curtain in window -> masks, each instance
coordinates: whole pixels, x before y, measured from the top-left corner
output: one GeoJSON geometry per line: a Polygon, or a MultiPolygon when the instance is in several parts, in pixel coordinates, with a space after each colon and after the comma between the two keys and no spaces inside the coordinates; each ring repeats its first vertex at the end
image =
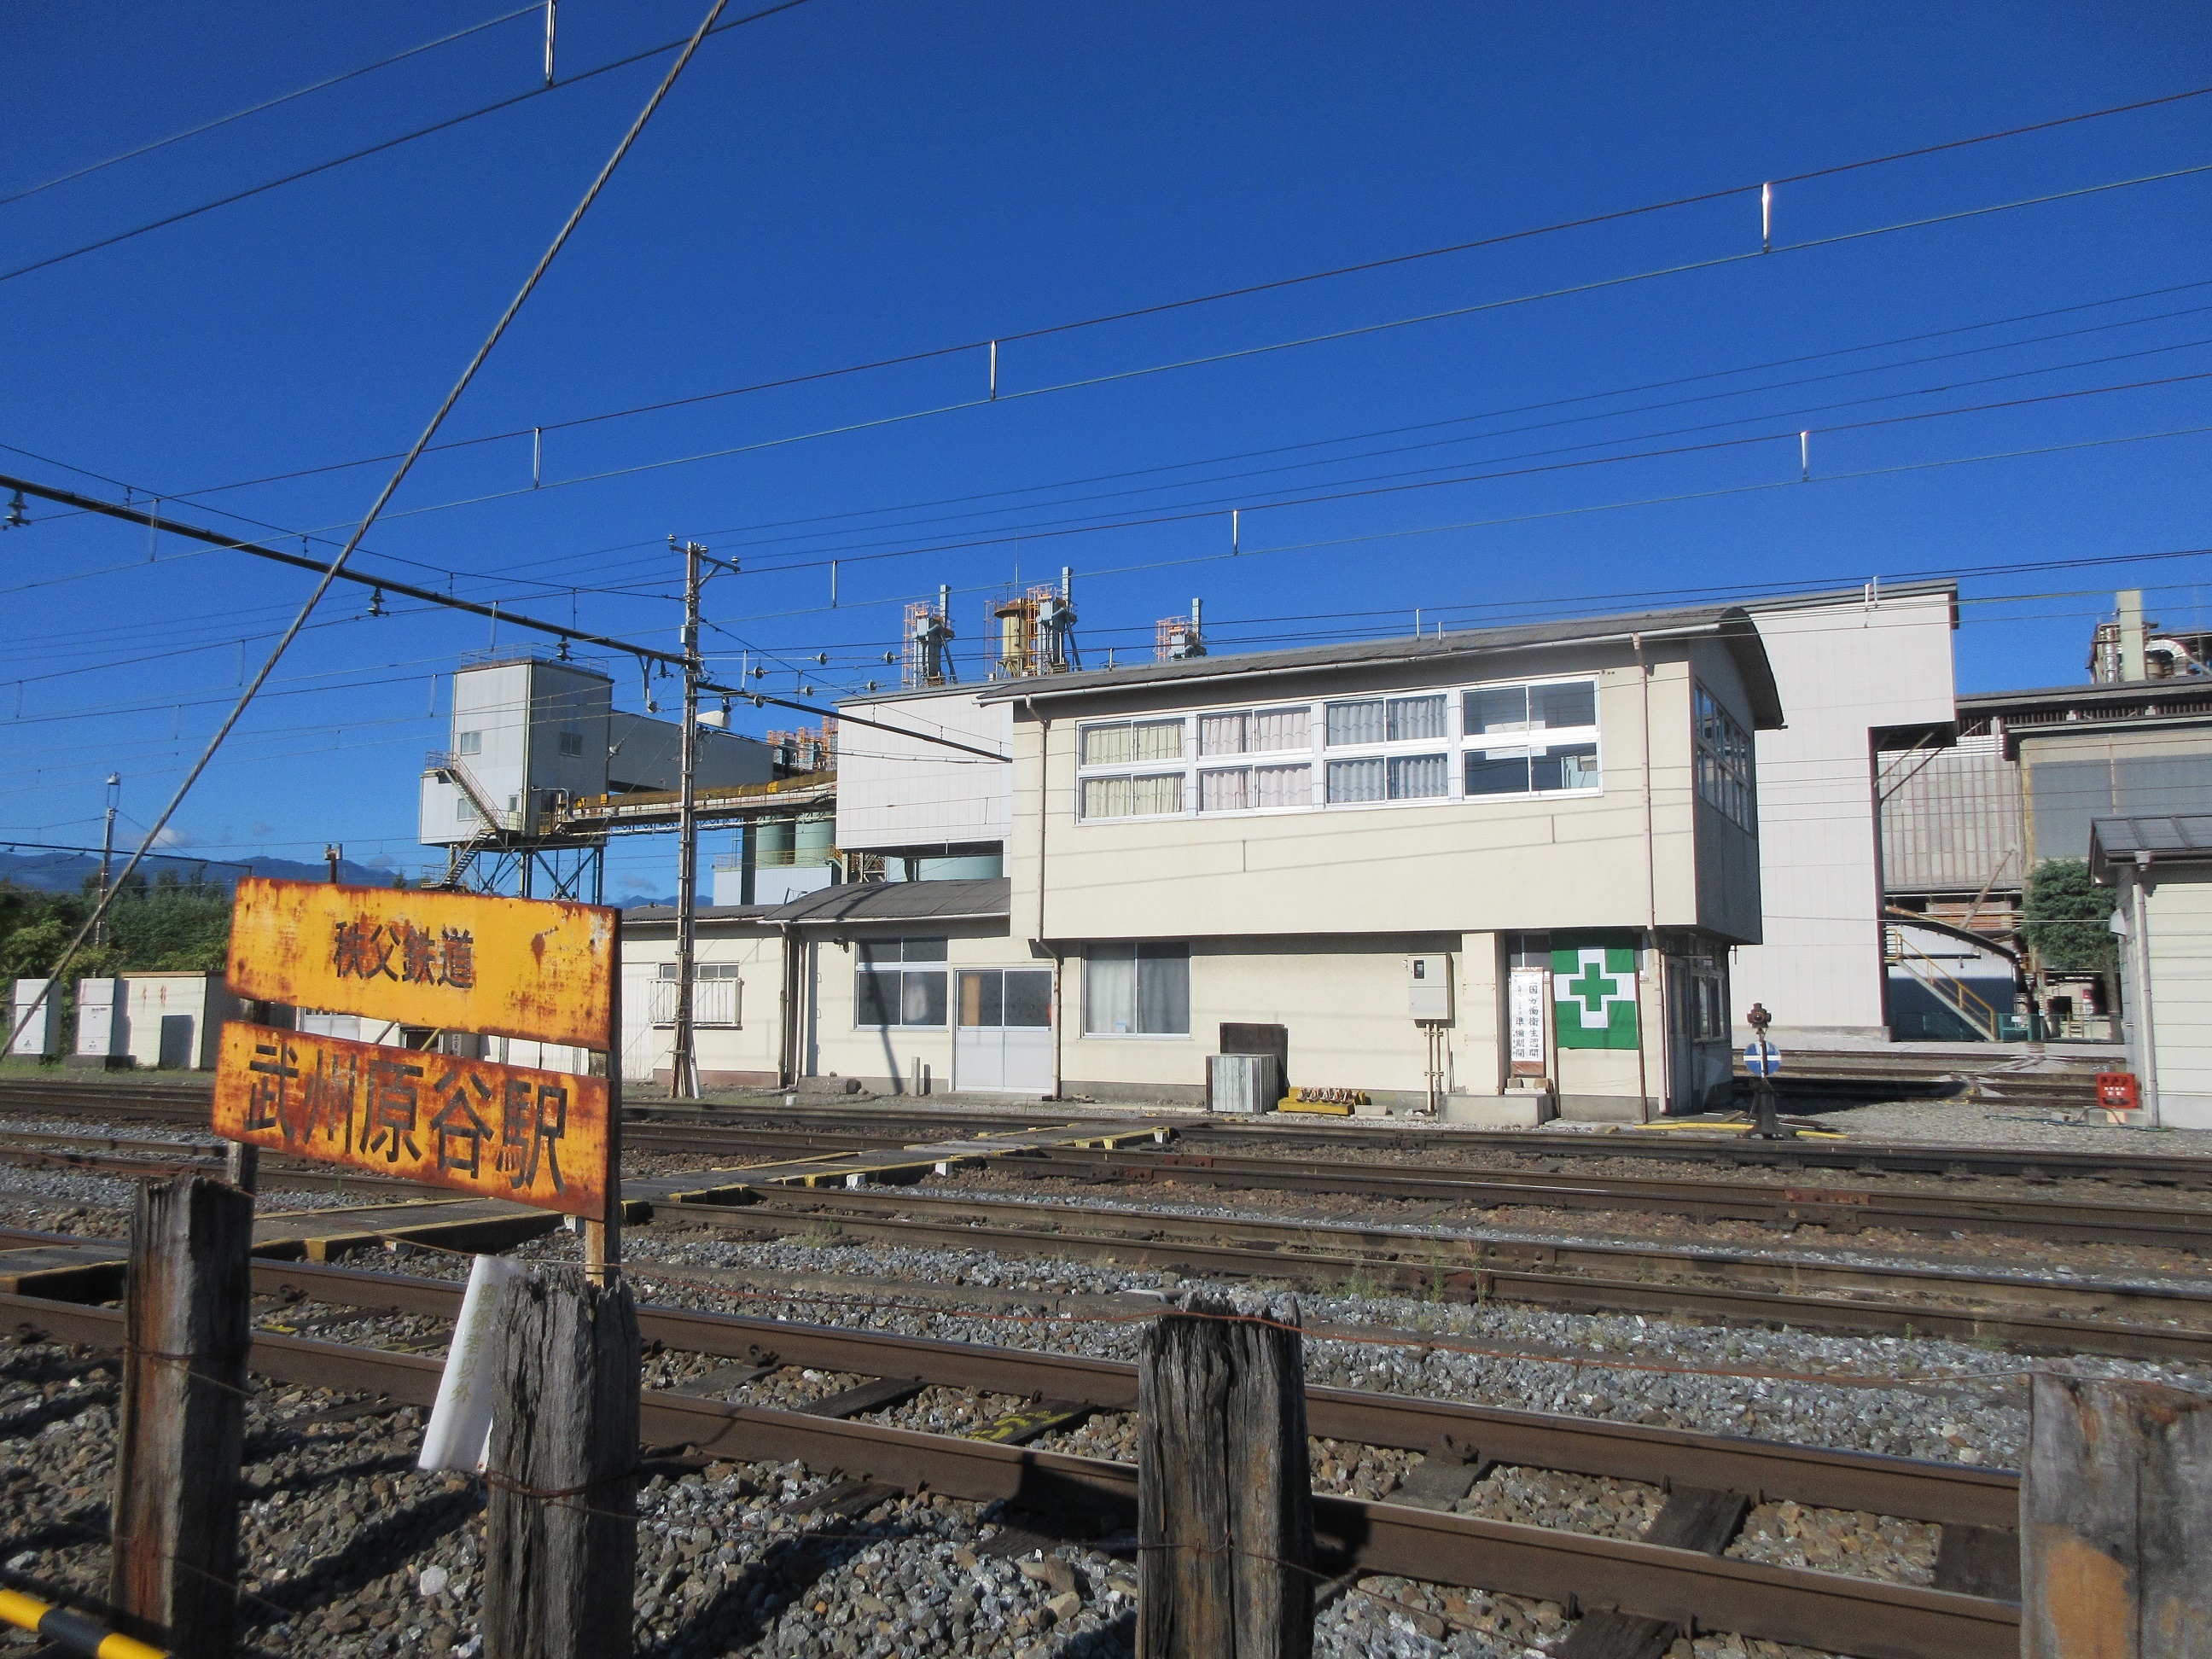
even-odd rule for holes
{"type": "Polygon", "coordinates": [[[1180,759],[1182,753],[1182,721],[1138,723],[1133,728],[1134,760],[1139,763],[1180,759]]]}
{"type": "Polygon", "coordinates": [[[1203,771],[1200,774],[1200,811],[1205,812],[1244,810],[1255,804],[1251,797],[1249,771],[1241,769],[1203,771]]]}
{"type": "Polygon", "coordinates": [[[1442,797],[1448,793],[1447,758],[1442,755],[1392,757],[1389,762],[1389,798],[1395,799],[1442,797]]]}
{"type": "Polygon", "coordinates": [[[1253,750],[1267,751],[1307,749],[1310,743],[1310,712],[1305,706],[1260,710],[1251,715],[1249,746],[1253,750]]]}
{"type": "Polygon", "coordinates": [[[1524,686],[1492,687],[1465,694],[1465,729],[1469,736],[1494,732],[1524,731],[1528,726],[1528,689],[1524,686]]]}
{"type": "Polygon", "coordinates": [[[1239,754],[1245,751],[1248,715],[1241,713],[1224,714],[1206,714],[1200,718],[1200,753],[1204,756],[1239,754]]]}
{"type": "Polygon", "coordinates": [[[1089,952],[1085,962],[1084,1028],[1086,1033],[1097,1035],[1130,1033],[1135,1026],[1135,960],[1130,947],[1099,946],[1089,952]]]}
{"type": "Polygon", "coordinates": [[[1563,684],[1539,685],[1529,688],[1530,726],[1550,729],[1594,726],[1596,723],[1595,686],[1588,681],[1563,684]]]}
{"type": "Polygon", "coordinates": [[[1328,743],[1334,746],[1383,742],[1386,726],[1383,701],[1379,700],[1333,703],[1326,706],[1326,732],[1328,743]]]}
{"type": "Polygon", "coordinates": [[[1393,741],[1438,739],[1446,737],[1446,698],[1441,695],[1431,696],[1394,699],[1389,702],[1387,724],[1389,738],[1393,741]]]}
{"type": "Polygon", "coordinates": [[[1327,799],[1332,803],[1353,803],[1381,800],[1386,799],[1386,780],[1384,762],[1379,758],[1330,762],[1327,769],[1327,799]]]}
{"type": "Polygon", "coordinates": [[[908,1026],[941,1026],[945,1024],[947,1004],[946,973],[940,971],[908,971],[898,976],[902,982],[900,1023],[908,1026]]]}
{"type": "Polygon", "coordinates": [[[1138,1030],[1152,1035],[1187,1035],[1189,1030],[1188,946],[1178,945],[1140,944],[1135,947],[1138,1030]]]}
{"type": "Polygon", "coordinates": [[[1182,811],[1183,777],[1179,773],[1160,775],[1139,777],[1130,780],[1132,815],[1141,816],[1176,814],[1182,811]]]}
{"type": "Polygon", "coordinates": [[[1082,763],[1086,765],[1127,762],[1133,757],[1131,727],[1125,725],[1085,726],[1082,733],[1082,763]]]}
{"type": "Polygon", "coordinates": [[[1309,806],[1311,801],[1311,769],[1309,765],[1258,767],[1252,772],[1251,804],[1262,808],[1309,806]]]}
{"type": "Polygon", "coordinates": [[[1126,777],[1089,778],[1083,781],[1083,814],[1085,818],[1126,817],[1131,812],[1131,781],[1126,777]]]}

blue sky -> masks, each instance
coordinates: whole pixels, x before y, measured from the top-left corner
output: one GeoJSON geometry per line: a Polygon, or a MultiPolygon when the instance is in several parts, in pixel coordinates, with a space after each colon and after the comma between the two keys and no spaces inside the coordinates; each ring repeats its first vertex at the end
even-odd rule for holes
{"type": "MultiPolygon", "coordinates": [[[[1363,5],[907,6],[819,0],[711,40],[447,428],[448,440],[548,426],[538,491],[526,436],[432,455],[368,539],[365,564],[635,640],[674,644],[674,532],[747,566],[709,588],[710,649],[771,667],[767,690],[835,691],[884,677],[900,604],[951,583],[964,651],[998,586],[1074,570],[1087,659],[1147,649],[1153,622],[1203,596],[1216,649],[1510,617],[1971,568],[1958,656],[1964,690],[2072,682],[2114,586],[2144,585],[2168,623],[2207,623],[2212,557],[2030,569],[2204,546],[2205,435],[2148,436],[2211,423],[2212,312],[2212,173],[1801,248],[1795,246],[2212,163],[2212,96],[1777,188],[1771,254],[1762,258],[1757,192],[1024,341],[1049,325],[1748,184],[2212,83],[2212,15],[2190,4],[1676,8],[1363,5]],[[580,416],[1000,337],[999,402],[980,350],[576,426],[580,416]],[[1893,417],[2033,398],[2045,401],[1901,422],[1893,417]]],[[[661,57],[0,285],[0,440],[6,469],[66,486],[170,496],[404,449],[644,98],[661,57]]],[[[9,684],[0,679],[0,749],[12,779],[0,836],[95,837],[106,773],[124,773],[125,821],[150,817],[306,576],[41,508],[0,544],[9,684]]],[[[33,0],[0,15],[0,195],[488,18],[503,7],[76,6],[33,0]]],[[[383,618],[339,589],[177,820],[194,848],[418,863],[414,783],[457,655],[489,642],[483,623],[400,606],[383,618]]],[[[537,84],[541,31],[534,13],[205,136],[0,206],[0,270],[19,266],[537,84]]],[[[203,523],[342,538],[386,474],[361,465],[172,502],[203,523]]],[[[689,33],[691,7],[567,0],[559,14],[563,75],[689,33]]],[[[618,848],[611,888],[667,891],[672,845],[618,848]]]]}

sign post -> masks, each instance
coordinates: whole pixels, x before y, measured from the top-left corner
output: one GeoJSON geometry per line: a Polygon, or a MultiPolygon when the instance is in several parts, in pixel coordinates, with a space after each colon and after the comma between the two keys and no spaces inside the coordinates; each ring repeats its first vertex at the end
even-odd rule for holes
{"type": "Polygon", "coordinates": [[[214,1127],[240,1145],[573,1215],[586,1222],[584,1267],[520,1273],[501,1290],[492,1369],[503,1385],[495,1412],[488,1479],[486,1659],[573,1659],[628,1650],[635,1538],[633,1516],[640,1376],[639,1336],[629,1289],[620,1277],[619,912],[570,902],[248,878],[237,888],[228,983],[236,994],[258,1001],[361,1015],[431,1030],[432,1047],[399,1048],[238,1021],[225,1026],[215,1082],[214,1127]],[[434,1038],[446,1034],[492,1036],[598,1051],[601,1074],[529,1067],[441,1052],[434,1038]]]}

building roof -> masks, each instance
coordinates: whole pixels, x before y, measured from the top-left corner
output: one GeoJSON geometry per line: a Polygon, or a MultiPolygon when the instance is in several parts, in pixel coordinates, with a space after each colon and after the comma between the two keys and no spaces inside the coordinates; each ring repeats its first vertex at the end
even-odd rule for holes
{"type": "Polygon", "coordinates": [[[1746,610],[1755,612],[1834,607],[1847,605],[1877,605],[1885,600],[1943,595],[1951,599],[1951,622],[1954,630],[1959,624],[1956,581],[1946,578],[1884,583],[1877,580],[1860,586],[1780,593],[1765,597],[1743,599],[1740,602],[1746,610]]]}
{"type": "Polygon", "coordinates": [[[2124,718],[2131,714],[2141,715],[2144,708],[2194,712],[2212,697],[2212,678],[2191,677],[2072,685],[1959,695],[1955,702],[1962,715],[2002,714],[2009,710],[2041,712],[2079,708],[2089,718],[2124,718]]]}
{"type": "MultiPolygon", "coordinates": [[[[738,921],[764,917],[773,907],[759,905],[719,906],[704,905],[696,908],[694,914],[696,921],[738,921]]],[[[625,923],[675,923],[678,913],[672,905],[637,906],[623,912],[625,923]]]]}
{"type": "Polygon", "coordinates": [[[1009,915],[1011,884],[1006,878],[839,884],[802,896],[765,913],[764,921],[804,926],[839,926],[849,923],[931,922],[971,920],[1002,920],[1009,915]]]}
{"type": "Polygon", "coordinates": [[[996,682],[980,690],[981,702],[1106,695],[1135,689],[1403,662],[1416,663],[1559,645],[1627,640],[1632,635],[1674,638],[1708,635],[1719,639],[1735,657],[1753,705],[1753,724],[1759,729],[1779,729],[1784,713],[1757,623],[1744,606],[1728,605],[1518,624],[1431,635],[1333,643],[1285,650],[1239,653],[996,682]]]}
{"type": "Polygon", "coordinates": [[[2212,814],[2095,818],[2091,826],[2090,859],[2093,869],[2101,875],[2116,864],[2131,864],[2144,857],[2152,862],[2212,862],[2212,814]]]}

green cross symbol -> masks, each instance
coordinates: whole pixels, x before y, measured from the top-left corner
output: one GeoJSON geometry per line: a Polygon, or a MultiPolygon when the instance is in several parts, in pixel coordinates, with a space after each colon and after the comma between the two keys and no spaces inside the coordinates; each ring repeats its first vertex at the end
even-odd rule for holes
{"type": "Polygon", "coordinates": [[[1616,980],[1605,971],[1601,957],[1588,962],[1580,978],[1568,981],[1565,988],[1571,997],[1585,1002],[1591,1015],[1601,1013],[1606,1000],[1619,996],[1616,980]]]}

